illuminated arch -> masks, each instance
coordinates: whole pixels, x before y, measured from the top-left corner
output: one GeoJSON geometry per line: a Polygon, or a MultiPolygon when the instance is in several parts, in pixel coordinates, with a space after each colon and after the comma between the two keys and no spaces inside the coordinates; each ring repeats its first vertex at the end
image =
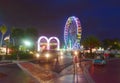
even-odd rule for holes
{"type": "Polygon", "coordinates": [[[49,41],[48,38],[46,36],[43,36],[39,37],[38,41],[37,44],[38,42],[37,46],[37,50],[40,51],[40,42],[43,38],[44,39],[47,41],[47,50],[48,48],[49,43],[48,45],[49,41]]]}
{"type": "Polygon", "coordinates": [[[50,42],[53,38],[54,39],[57,41],[57,50],[61,49],[60,48],[60,42],[58,38],[56,37],[50,37],[48,41],[49,42],[48,45],[48,49],[50,49],[50,42]]]}

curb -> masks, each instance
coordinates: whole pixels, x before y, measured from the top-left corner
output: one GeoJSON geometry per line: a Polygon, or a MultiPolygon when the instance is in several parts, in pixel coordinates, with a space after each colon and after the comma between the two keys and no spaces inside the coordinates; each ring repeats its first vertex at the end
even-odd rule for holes
{"type": "Polygon", "coordinates": [[[83,72],[87,81],[89,82],[87,83],[95,83],[95,82],[90,75],[88,69],[90,65],[88,65],[84,64],[83,66],[82,64],[83,70],[83,72]]]}

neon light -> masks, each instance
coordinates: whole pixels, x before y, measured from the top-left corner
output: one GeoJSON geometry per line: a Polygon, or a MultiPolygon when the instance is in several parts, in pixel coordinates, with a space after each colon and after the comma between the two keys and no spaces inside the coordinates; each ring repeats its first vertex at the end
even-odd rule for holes
{"type": "MultiPolygon", "coordinates": [[[[57,42],[57,50],[61,49],[60,48],[60,42],[58,38],[56,37],[50,37],[49,40],[46,36],[43,36],[39,37],[37,44],[37,51],[40,51],[41,50],[40,46],[42,38],[43,40],[44,38],[47,42],[47,50],[50,50],[50,41],[53,39],[55,39],[57,42]]],[[[41,43],[44,44],[46,43],[41,43]]],[[[56,44],[52,44],[55,45],[56,45],[56,44]]]]}
{"type": "Polygon", "coordinates": [[[37,48],[38,46],[37,51],[40,51],[40,42],[43,38],[44,39],[47,41],[47,48],[48,50],[48,45],[49,41],[47,37],[46,36],[43,36],[39,37],[38,41],[37,44],[38,42],[37,46],[37,48]]]}
{"type": "Polygon", "coordinates": [[[80,42],[82,30],[81,25],[79,18],[78,18],[74,16],[70,17],[69,17],[65,25],[64,32],[64,38],[65,46],[66,48],[79,49],[80,47],[80,42]],[[74,34],[70,32],[71,28],[75,30],[76,31],[75,34],[74,34]],[[73,22],[74,20],[75,24],[73,26],[73,22]],[[71,40],[71,44],[70,42],[71,40]],[[73,36],[70,36],[71,35],[73,36]],[[70,46],[70,47],[69,48],[69,46],[70,46]]]}
{"type": "Polygon", "coordinates": [[[56,37],[50,37],[48,43],[49,41],[48,45],[48,49],[50,49],[50,42],[53,38],[54,39],[56,40],[58,44],[57,45],[57,50],[61,49],[60,48],[60,42],[58,38],[56,37]]]}

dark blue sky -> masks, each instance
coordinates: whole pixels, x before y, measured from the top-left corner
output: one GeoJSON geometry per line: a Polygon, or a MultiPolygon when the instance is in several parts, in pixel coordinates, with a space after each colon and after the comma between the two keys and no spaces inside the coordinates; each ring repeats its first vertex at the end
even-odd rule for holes
{"type": "Polygon", "coordinates": [[[68,17],[73,16],[75,16],[79,18],[80,19],[83,31],[82,37],[86,37],[90,35],[94,35],[101,39],[112,38],[120,38],[120,0],[0,0],[0,25],[4,24],[8,26],[7,27],[11,28],[12,26],[24,28],[25,27],[34,27],[38,29],[40,35],[55,36],[59,37],[62,39],[63,37],[64,27],[68,17]]]}

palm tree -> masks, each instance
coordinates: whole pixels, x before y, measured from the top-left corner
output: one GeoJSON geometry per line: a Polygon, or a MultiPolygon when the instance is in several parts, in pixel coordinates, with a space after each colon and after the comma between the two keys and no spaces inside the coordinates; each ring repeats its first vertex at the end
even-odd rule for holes
{"type": "Polygon", "coordinates": [[[0,30],[2,34],[1,41],[0,45],[2,46],[3,42],[3,38],[5,34],[7,31],[7,27],[4,25],[3,24],[0,28],[0,30]]]}
{"type": "Polygon", "coordinates": [[[10,46],[12,50],[13,49],[15,54],[16,52],[17,54],[18,56],[19,51],[19,47],[21,42],[21,38],[22,38],[24,34],[24,30],[20,28],[12,27],[10,35],[11,37],[12,42],[10,46]]]}
{"type": "Polygon", "coordinates": [[[20,43],[20,41],[24,34],[24,31],[22,29],[13,27],[11,30],[11,34],[10,35],[12,39],[13,45],[14,46],[18,46],[20,43]]]}
{"type": "Polygon", "coordinates": [[[34,28],[29,27],[31,28],[26,28],[25,32],[24,30],[25,34],[24,32],[24,38],[30,40],[32,45],[31,49],[34,49],[35,47],[35,43],[38,37],[38,31],[34,28]]]}
{"type": "Polygon", "coordinates": [[[32,38],[34,40],[36,40],[38,37],[38,31],[34,28],[27,28],[25,31],[25,35],[32,38]]]}
{"type": "Polygon", "coordinates": [[[91,55],[92,53],[92,49],[96,47],[100,46],[100,42],[97,38],[93,36],[91,36],[87,37],[85,40],[84,39],[82,43],[84,47],[85,47],[89,48],[90,52],[91,55]]]}

